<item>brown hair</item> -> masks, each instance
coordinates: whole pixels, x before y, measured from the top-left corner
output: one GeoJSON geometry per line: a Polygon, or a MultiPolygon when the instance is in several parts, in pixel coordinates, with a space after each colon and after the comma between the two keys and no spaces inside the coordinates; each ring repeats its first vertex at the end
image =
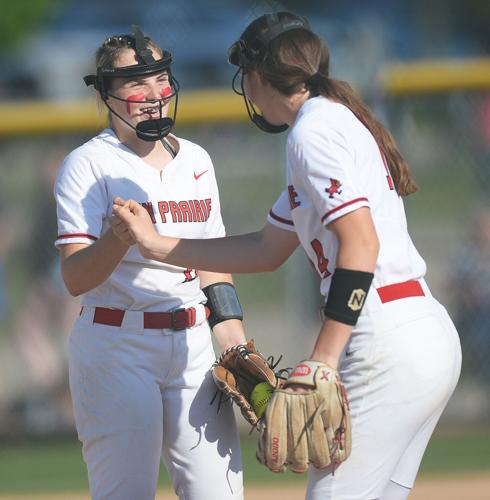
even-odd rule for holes
{"type": "MultiPolygon", "coordinates": [[[[95,56],[95,60],[96,68],[114,68],[118,58],[123,51],[129,49],[134,49],[134,38],[130,35],[120,35],[107,38],[96,51],[95,56]]],[[[149,37],[145,36],[144,39],[147,47],[151,48],[153,50],[161,57],[163,57],[163,50],[149,37]]],[[[111,80],[109,77],[106,82],[110,85],[111,80]]]]}
{"type": "MultiPolygon", "coordinates": [[[[245,70],[254,70],[277,90],[285,95],[292,95],[308,87],[312,95],[321,95],[348,107],[371,133],[382,151],[398,194],[405,196],[416,192],[418,188],[410,173],[408,166],[399,151],[395,140],[391,134],[374,116],[372,112],[347,82],[340,81],[329,77],[329,64],[330,56],[327,46],[317,35],[305,29],[296,29],[285,32],[273,39],[262,52],[246,66],[245,70]]],[[[252,22],[243,33],[242,38],[252,45],[257,42],[259,35],[267,30],[267,23],[264,16],[252,22]]],[[[278,12],[278,17],[280,21],[297,19],[297,15],[287,12],[278,12]]]]}

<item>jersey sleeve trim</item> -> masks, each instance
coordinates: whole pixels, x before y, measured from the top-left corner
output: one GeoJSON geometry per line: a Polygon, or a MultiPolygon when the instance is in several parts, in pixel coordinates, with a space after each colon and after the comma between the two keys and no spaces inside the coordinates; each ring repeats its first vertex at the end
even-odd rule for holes
{"type": "Polygon", "coordinates": [[[88,239],[91,242],[96,241],[99,239],[92,235],[84,233],[71,233],[67,234],[63,234],[58,236],[54,243],[56,247],[63,244],[74,243],[86,243],[88,239]]]}
{"type": "Polygon", "coordinates": [[[284,218],[279,216],[272,211],[272,208],[269,213],[267,218],[268,222],[269,222],[280,229],[290,231],[292,232],[296,232],[293,221],[284,218]]]}
{"type": "Polygon", "coordinates": [[[281,217],[276,214],[271,210],[270,209],[269,215],[272,219],[276,220],[281,223],[289,225],[294,226],[294,222],[290,220],[285,219],[281,217]]]}
{"type": "Polygon", "coordinates": [[[358,203],[361,203],[361,206],[366,206],[369,202],[368,198],[364,197],[360,197],[355,199],[354,199],[344,203],[334,208],[328,212],[321,218],[321,222],[324,223],[327,219],[331,218],[332,215],[348,206],[358,203]]]}
{"type": "Polygon", "coordinates": [[[96,241],[98,238],[89,234],[83,233],[71,233],[69,234],[63,234],[58,236],[57,240],[61,239],[70,238],[87,238],[96,241]]]}

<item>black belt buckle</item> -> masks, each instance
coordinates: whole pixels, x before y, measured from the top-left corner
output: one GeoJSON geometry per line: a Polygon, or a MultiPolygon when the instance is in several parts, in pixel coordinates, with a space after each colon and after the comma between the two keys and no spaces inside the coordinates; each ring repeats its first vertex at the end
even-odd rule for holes
{"type": "Polygon", "coordinates": [[[171,311],[171,328],[174,330],[185,330],[188,326],[188,320],[187,309],[183,308],[179,308],[171,311]]]}

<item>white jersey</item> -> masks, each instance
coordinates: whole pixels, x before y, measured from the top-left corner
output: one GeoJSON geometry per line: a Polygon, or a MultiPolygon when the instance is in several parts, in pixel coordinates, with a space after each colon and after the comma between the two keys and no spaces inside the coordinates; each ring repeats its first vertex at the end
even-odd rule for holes
{"type": "MultiPolygon", "coordinates": [[[[58,217],[58,237],[55,243],[57,247],[64,244],[81,243],[91,244],[99,239],[110,227],[113,199],[117,196],[138,201],[147,209],[158,233],[169,236],[192,238],[208,238],[225,236],[225,231],[220,212],[219,195],[212,162],[206,151],[194,143],[178,138],[180,149],[175,158],[160,172],[148,164],[127,147],[122,144],[111,129],[105,129],[98,135],[69,154],[62,165],[55,187],[58,217]]],[[[189,307],[205,300],[195,270],[182,268],[143,258],[135,244],[130,249],[117,267],[106,281],[84,295],[81,305],[107,307],[126,310],[157,311],[167,311],[182,307],[189,307]]]]}
{"type": "Polygon", "coordinates": [[[380,250],[375,271],[373,286],[378,287],[420,278],[425,275],[426,265],[414,246],[407,230],[407,224],[402,199],[396,192],[382,153],[371,133],[346,106],[319,96],[306,101],[299,111],[295,122],[289,134],[287,145],[287,178],[288,188],[280,196],[269,213],[268,221],[280,228],[297,232],[298,237],[310,260],[321,277],[321,293],[327,296],[338,250],[337,238],[327,225],[338,218],[362,207],[369,207],[380,244],[380,250]]]}

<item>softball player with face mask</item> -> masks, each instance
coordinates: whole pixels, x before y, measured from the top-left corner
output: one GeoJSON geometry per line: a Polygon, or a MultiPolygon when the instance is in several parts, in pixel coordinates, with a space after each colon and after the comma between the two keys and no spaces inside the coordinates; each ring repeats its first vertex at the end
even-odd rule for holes
{"type": "MultiPolygon", "coordinates": [[[[407,499],[430,436],[455,387],[460,373],[461,355],[458,335],[445,309],[433,297],[424,279],[427,267],[408,234],[402,198],[417,190],[394,140],[347,84],[329,77],[329,53],[323,42],[311,31],[305,19],[287,12],[265,15],[252,22],[229,51],[229,62],[238,67],[233,86],[244,98],[251,120],[262,130],[273,133],[289,130],[287,145],[287,187],[273,205],[264,228],[256,233],[197,242],[158,236],[142,207],[125,197],[115,198],[113,228],[126,244],[136,243],[145,257],[174,264],[190,263],[202,269],[243,273],[271,271],[283,263],[300,243],[319,274],[321,292],[325,297],[324,320],[305,369],[316,361],[338,369],[349,398],[352,430],[352,450],[350,456],[334,470],[309,467],[307,500],[400,500],[407,499]]],[[[287,389],[295,393],[309,388],[300,384],[287,389]]],[[[301,363],[295,373],[301,374],[306,365],[301,363]]]]}
{"type": "Polygon", "coordinates": [[[240,308],[230,275],[171,265],[143,257],[136,247],[129,247],[116,236],[110,226],[113,198],[117,194],[138,200],[145,208],[157,231],[177,237],[206,238],[225,236],[212,160],[202,148],[170,133],[176,114],[177,104],[172,118],[166,116],[170,101],[178,98],[178,84],[170,71],[171,56],[134,27],[134,34],[111,37],[102,44],[96,55],[97,74],[85,77],[85,83],[94,85],[103,103],[110,109],[110,126],[67,156],[60,170],[55,187],[59,233],[56,244],[60,251],[63,278],[71,295],[82,295],[82,309],[70,334],[69,347],[70,382],[76,425],[87,467],[92,499],[149,500],[155,498],[160,460],[164,461],[179,499],[243,499],[241,461],[238,434],[230,405],[222,405],[220,411],[210,404],[216,389],[208,371],[215,359],[210,333],[210,325],[222,349],[245,341],[240,308]],[[226,310],[221,310],[220,301],[226,300],[226,310]]]}

